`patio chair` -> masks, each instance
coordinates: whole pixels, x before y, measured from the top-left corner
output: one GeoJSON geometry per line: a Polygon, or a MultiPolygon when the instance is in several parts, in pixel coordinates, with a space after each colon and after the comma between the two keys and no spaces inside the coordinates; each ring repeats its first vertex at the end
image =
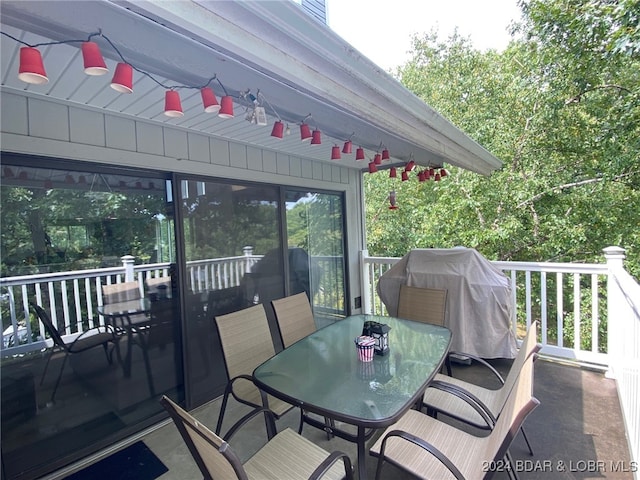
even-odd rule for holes
{"type": "Polygon", "coordinates": [[[65,341],[52,321],[48,313],[40,306],[35,303],[29,302],[32,308],[50,336],[53,342],[53,347],[49,352],[41,378],[40,385],[43,383],[51,358],[56,351],[63,351],[65,354],[63,360],[51,397],[51,402],[53,402],[69,355],[85,352],[96,347],[102,346],[105,352],[109,364],[112,364],[113,349],[117,354],[119,363],[121,361],[118,342],[118,338],[110,325],[92,328],[82,333],[73,340],[69,342],[65,341]],[[109,344],[112,344],[112,350],[109,352],[109,344]]]}
{"type": "MultiPolygon", "coordinates": [[[[432,382],[423,395],[422,406],[427,408],[427,413],[435,416],[439,413],[449,416],[474,427],[485,430],[493,428],[503,410],[510,393],[516,383],[525,362],[542,348],[536,341],[537,322],[534,322],[530,327],[514,360],[505,380],[489,363],[482,359],[474,356],[469,356],[489,369],[492,374],[496,376],[501,385],[499,389],[491,389],[448,376],[437,374],[432,382]],[[486,412],[486,415],[471,407],[469,403],[455,395],[454,396],[448,387],[461,390],[486,412]]],[[[529,449],[530,455],[534,454],[523,427],[522,430],[523,435],[529,449]]]]}
{"type": "Polygon", "coordinates": [[[228,443],[232,434],[254,416],[263,412],[274,422],[271,412],[266,409],[254,410],[237,422],[224,439],[212,432],[187,412],[167,397],[163,396],[160,401],[171,416],[178,430],[200,470],[205,480],[219,479],[224,480],[279,480],[318,479],[323,478],[334,480],[345,478],[349,480],[353,479],[352,466],[349,458],[345,453],[337,451],[331,454],[288,428],[271,438],[265,445],[243,464],[228,443]],[[344,464],[341,468],[339,460],[344,464]]]}
{"type": "Polygon", "coordinates": [[[129,282],[125,282],[101,286],[103,302],[106,304],[111,304],[113,303],[139,299],[141,298],[140,288],[138,282],[134,281],[129,282]]]}
{"type": "MultiPolygon", "coordinates": [[[[437,289],[431,288],[415,287],[404,284],[400,286],[397,317],[437,325],[444,326],[445,322],[447,291],[446,289],[437,289]]],[[[445,360],[445,367],[450,377],[452,373],[449,354],[445,360]]]]}
{"type": "Polygon", "coordinates": [[[307,294],[303,292],[297,294],[271,301],[275,313],[283,345],[285,348],[316,331],[316,324],[307,294]]]}
{"type": "Polygon", "coordinates": [[[273,345],[266,315],[263,305],[259,304],[236,312],[214,317],[222,347],[228,379],[215,432],[219,436],[230,395],[239,402],[256,409],[265,407],[270,409],[274,416],[278,418],[294,407],[283,401],[268,395],[258,389],[253,382],[252,376],[253,370],[265,361],[275,355],[275,350],[273,345]]]}
{"type": "Polygon", "coordinates": [[[369,450],[371,454],[378,457],[376,480],[380,477],[383,464],[386,460],[420,478],[451,478],[471,480],[491,478],[497,469],[508,471],[517,478],[509,450],[512,441],[528,415],[539,403],[533,395],[533,354],[527,358],[507,399],[505,406],[492,431],[486,436],[476,436],[415,410],[410,410],[395,424],[390,426],[369,450]]]}
{"type": "MultiPolygon", "coordinates": [[[[309,300],[305,291],[300,293],[271,301],[275,313],[284,349],[301,339],[315,332],[317,328],[309,300]]],[[[325,417],[325,424],[327,427],[327,439],[332,438],[331,429],[335,427],[335,422],[331,419],[325,417]]]]}

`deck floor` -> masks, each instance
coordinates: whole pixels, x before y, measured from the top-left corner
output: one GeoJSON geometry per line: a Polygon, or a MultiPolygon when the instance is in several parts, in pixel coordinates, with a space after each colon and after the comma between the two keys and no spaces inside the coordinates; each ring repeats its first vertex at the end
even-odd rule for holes
{"type": "MultiPolygon", "coordinates": [[[[614,381],[605,377],[603,373],[540,358],[535,365],[535,380],[534,393],[540,404],[525,421],[525,429],[535,454],[530,456],[521,435],[517,436],[511,448],[520,479],[609,479],[632,480],[636,465],[631,462],[618,398],[614,381]]],[[[145,442],[170,470],[158,480],[181,480],[189,478],[201,478],[199,471],[172,423],[146,436],[145,442]]],[[[232,447],[243,458],[247,458],[265,441],[264,422],[258,419],[252,422],[232,440],[232,447]]],[[[337,438],[328,441],[324,433],[306,425],[302,434],[327,450],[342,450],[350,455],[355,464],[355,445],[337,438]]],[[[467,366],[454,364],[454,376],[487,385],[491,378],[477,365],[467,366]]],[[[211,428],[215,427],[220,404],[219,399],[196,410],[193,414],[211,428]]],[[[385,465],[382,478],[398,480],[414,478],[391,465],[385,465]]],[[[278,421],[278,429],[286,427],[297,428],[298,412],[293,410],[278,421]]],[[[247,411],[246,407],[236,404],[225,423],[225,428],[247,411]]],[[[507,360],[496,360],[491,362],[502,374],[508,372],[511,362],[507,360]]],[[[376,459],[367,457],[369,477],[374,478],[376,459]]],[[[508,478],[504,471],[492,477],[500,480],[508,478]]]]}

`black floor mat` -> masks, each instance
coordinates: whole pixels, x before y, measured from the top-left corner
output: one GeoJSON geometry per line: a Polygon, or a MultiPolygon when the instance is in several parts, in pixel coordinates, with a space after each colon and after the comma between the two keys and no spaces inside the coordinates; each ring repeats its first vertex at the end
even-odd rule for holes
{"type": "Polygon", "coordinates": [[[153,480],[169,470],[152,451],[141,440],[128,447],[68,477],[67,480],[153,480]]]}

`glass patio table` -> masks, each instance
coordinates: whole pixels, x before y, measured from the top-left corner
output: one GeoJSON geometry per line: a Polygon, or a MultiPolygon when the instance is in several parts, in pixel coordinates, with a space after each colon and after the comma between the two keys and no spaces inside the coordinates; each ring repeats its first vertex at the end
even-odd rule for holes
{"type": "Polygon", "coordinates": [[[394,423],[420,399],[429,383],[441,367],[448,352],[452,334],[447,328],[393,317],[355,314],[319,330],[283,350],[254,370],[253,377],[255,384],[267,393],[299,407],[305,412],[305,422],[331,432],[337,436],[357,443],[358,479],[366,479],[365,442],[377,429],[386,427],[394,423]],[[389,325],[389,351],[384,355],[375,355],[372,362],[359,361],[354,339],[361,334],[365,320],[389,325]],[[329,419],[356,426],[357,434],[353,435],[309,416],[307,411],[329,419]]]}

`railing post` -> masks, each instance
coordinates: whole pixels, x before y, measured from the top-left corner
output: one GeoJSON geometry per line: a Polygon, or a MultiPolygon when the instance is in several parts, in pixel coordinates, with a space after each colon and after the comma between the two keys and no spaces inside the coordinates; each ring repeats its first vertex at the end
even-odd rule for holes
{"type": "Polygon", "coordinates": [[[246,246],[244,247],[243,248],[243,253],[246,258],[245,263],[245,273],[251,273],[251,269],[252,263],[251,257],[253,256],[253,247],[251,246],[246,246]]]}
{"type": "Polygon", "coordinates": [[[603,249],[608,269],[607,282],[607,345],[608,369],[606,376],[610,378],[615,378],[616,374],[616,368],[619,363],[619,355],[616,349],[620,347],[623,343],[623,333],[620,322],[616,320],[622,318],[623,313],[619,311],[620,306],[624,304],[624,298],[618,283],[614,279],[615,272],[624,269],[625,249],[615,246],[611,246],[603,249]]]}
{"type": "Polygon", "coordinates": [[[368,257],[368,249],[363,249],[360,254],[361,274],[361,285],[362,307],[362,312],[366,314],[372,314],[372,302],[373,300],[370,293],[371,291],[369,280],[371,278],[369,269],[371,268],[369,264],[364,260],[368,257]]]}
{"type": "Polygon", "coordinates": [[[124,282],[130,282],[135,280],[134,275],[134,267],[135,257],[131,255],[126,255],[121,258],[122,263],[125,273],[125,277],[124,282]]]}

